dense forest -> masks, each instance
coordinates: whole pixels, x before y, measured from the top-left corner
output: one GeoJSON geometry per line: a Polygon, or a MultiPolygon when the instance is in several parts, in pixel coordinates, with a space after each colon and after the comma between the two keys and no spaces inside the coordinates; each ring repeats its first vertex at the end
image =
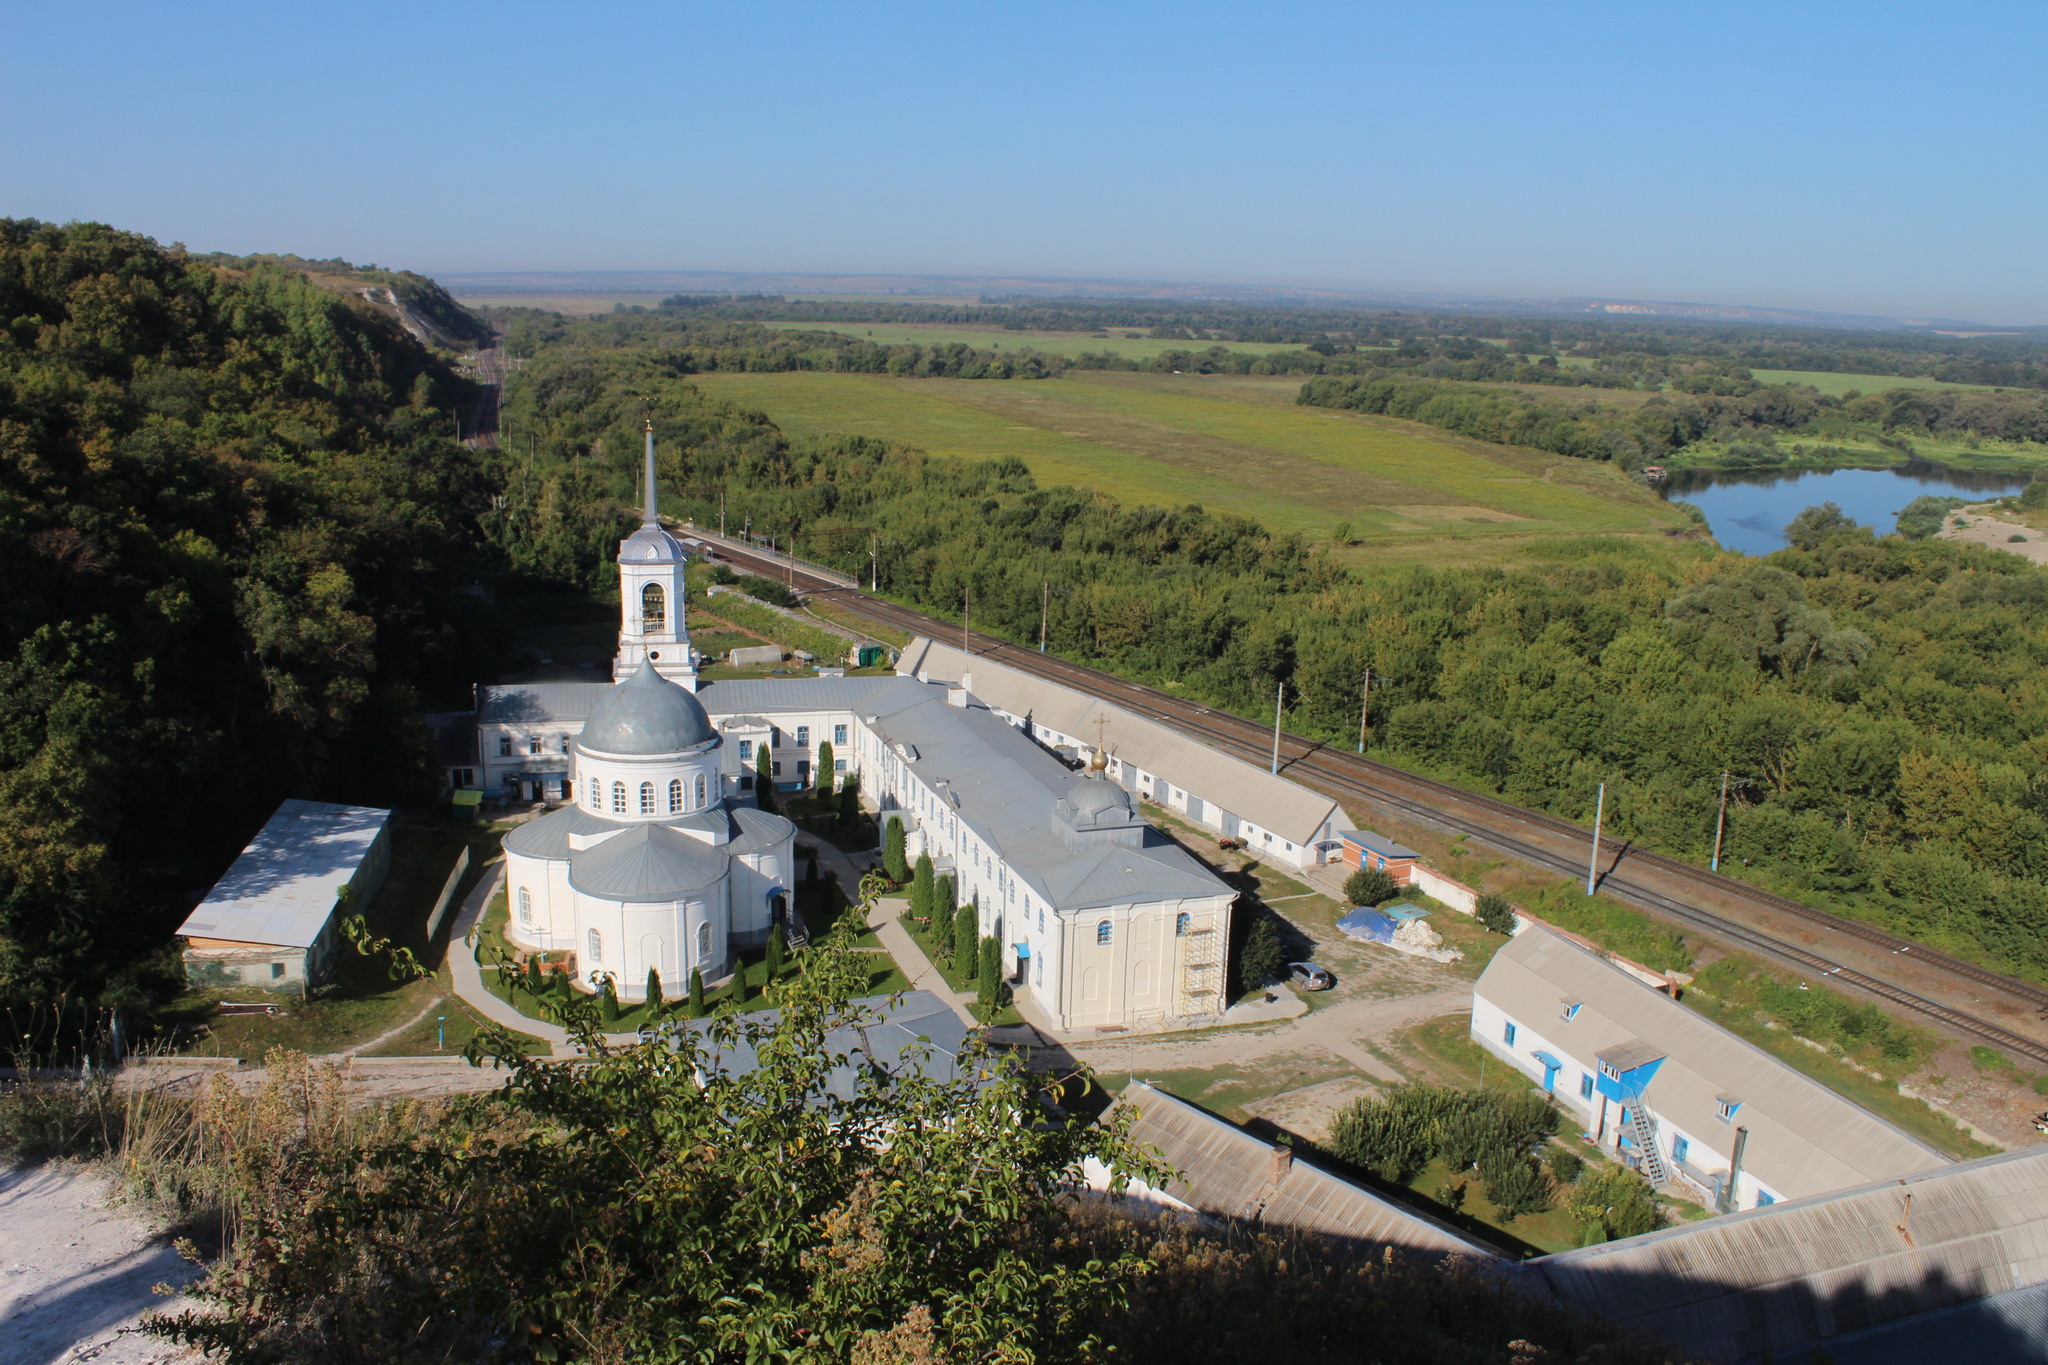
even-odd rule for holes
{"type": "Polygon", "coordinates": [[[1036,637],[1042,585],[1050,585],[1050,642],[1061,653],[1251,714],[1287,685],[1290,729],[1338,741],[1356,732],[1360,673],[1372,667],[1379,753],[1569,817],[1589,818],[1596,784],[1608,782],[1610,830],[1704,862],[1722,770],[1736,783],[1727,861],[1740,875],[2039,979],[2048,979],[2048,579],[2018,558],[1948,542],[1881,538],[1824,511],[1802,518],[1791,548],[1760,562],[1690,544],[1561,539],[1532,546],[1533,568],[1342,567],[1319,548],[1201,508],[1122,507],[1074,488],[1038,486],[1021,463],[943,460],[865,439],[790,442],[764,416],[705,399],[651,347],[563,345],[542,351],[512,389],[513,423],[532,440],[506,474],[509,498],[492,534],[510,560],[542,572],[598,575],[629,500],[641,420],[651,414],[678,514],[714,520],[720,506],[814,558],[864,570],[870,535],[880,537],[882,590],[910,604],[953,616],[971,584],[976,626],[1023,640],[1036,637]]]}
{"type": "Polygon", "coordinates": [[[450,369],[368,302],[328,291],[278,260],[204,260],[107,227],[0,220],[0,664],[0,1001],[65,993],[121,999],[141,989],[182,913],[286,794],[373,804],[409,804],[431,795],[433,774],[419,715],[427,691],[474,678],[483,660],[455,587],[491,494],[485,471],[450,436],[449,410],[466,388],[450,369]]]}

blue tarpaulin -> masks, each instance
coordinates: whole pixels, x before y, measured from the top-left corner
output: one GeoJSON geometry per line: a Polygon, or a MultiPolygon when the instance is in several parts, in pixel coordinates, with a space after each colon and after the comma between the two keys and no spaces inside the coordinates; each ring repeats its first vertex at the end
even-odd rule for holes
{"type": "Polygon", "coordinates": [[[1337,927],[1348,936],[1359,940],[1383,943],[1390,943],[1398,926],[1396,921],[1378,910],[1362,906],[1337,921],[1337,927]]]}

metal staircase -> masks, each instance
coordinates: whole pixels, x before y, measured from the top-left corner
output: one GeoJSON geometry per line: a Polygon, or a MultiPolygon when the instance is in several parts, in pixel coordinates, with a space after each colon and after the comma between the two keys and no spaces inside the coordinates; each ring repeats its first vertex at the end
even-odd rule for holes
{"type": "Polygon", "coordinates": [[[1628,1130],[1639,1158],[1641,1173],[1657,1188],[1671,1183],[1673,1174],[1658,1148],[1654,1121],[1648,1115],[1643,1105],[1639,1102],[1628,1107],[1628,1130]]]}

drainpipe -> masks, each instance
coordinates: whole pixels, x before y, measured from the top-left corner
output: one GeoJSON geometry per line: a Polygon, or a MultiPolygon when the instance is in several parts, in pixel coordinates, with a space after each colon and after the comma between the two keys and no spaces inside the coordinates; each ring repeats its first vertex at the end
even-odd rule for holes
{"type": "Polygon", "coordinates": [[[1730,1171],[1722,1192],[1718,1211],[1724,1213],[1733,1212],[1737,1199],[1737,1189],[1748,1135],[1746,1127],[1737,1126],[1735,1134],[1730,1171]]]}

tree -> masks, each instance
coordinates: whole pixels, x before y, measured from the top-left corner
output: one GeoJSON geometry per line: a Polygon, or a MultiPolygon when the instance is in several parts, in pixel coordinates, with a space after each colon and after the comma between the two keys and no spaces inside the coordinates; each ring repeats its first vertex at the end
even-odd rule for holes
{"type": "Polygon", "coordinates": [[[650,966],[648,970],[645,991],[647,1012],[650,1019],[658,1017],[663,1007],[663,995],[660,974],[656,967],[650,966]]]}
{"type": "Polygon", "coordinates": [[[703,1018],[705,1010],[705,989],[701,968],[693,968],[690,974],[688,993],[688,1016],[693,1019],[703,1018]]]}
{"type": "Polygon", "coordinates": [[[1278,977],[1284,965],[1284,955],[1271,914],[1261,914],[1252,925],[1239,955],[1239,972],[1242,985],[1248,990],[1260,988],[1278,977]]]}
{"type": "Polygon", "coordinates": [[[900,815],[893,813],[885,815],[883,868],[893,883],[900,886],[910,880],[910,870],[906,855],[907,845],[907,834],[900,815]]]}
{"type": "Polygon", "coordinates": [[[608,972],[602,976],[599,988],[599,1005],[603,1020],[608,1023],[616,1023],[620,1014],[620,1007],[613,978],[608,972]]]}
{"type": "Polygon", "coordinates": [[[1514,909],[1505,896],[1491,891],[1478,896],[1475,907],[1475,918],[1486,928],[1499,934],[1510,935],[1514,934],[1516,921],[1514,909]]]}
{"type": "Polygon", "coordinates": [[[934,889],[932,909],[930,914],[932,935],[936,950],[941,953],[951,952],[952,937],[958,912],[957,897],[953,878],[948,875],[938,878],[934,889]]]}
{"type": "Polygon", "coordinates": [[[1002,946],[993,936],[981,940],[979,952],[979,965],[977,977],[977,998],[978,1012],[985,1022],[991,1022],[1001,1007],[1003,985],[1001,977],[1002,946]]]}
{"type": "Polygon", "coordinates": [[[978,904],[973,900],[959,908],[956,914],[952,939],[957,974],[964,978],[972,977],[978,967],[978,946],[980,935],[978,904]]]}
{"type": "Polygon", "coordinates": [[[766,983],[772,985],[778,978],[785,961],[784,926],[779,922],[772,925],[766,947],[765,956],[766,983]]]}
{"type": "Polygon", "coordinates": [[[857,773],[849,773],[839,787],[837,815],[841,828],[850,831],[858,822],[860,816],[859,803],[859,779],[857,773]]]}
{"type": "Polygon", "coordinates": [[[818,881],[818,856],[815,847],[807,847],[805,851],[805,862],[804,881],[808,884],[815,885],[818,881]]]}
{"type": "Polygon", "coordinates": [[[1389,873],[1380,868],[1361,868],[1346,879],[1344,893],[1352,905],[1375,906],[1393,898],[1400,890],[1399,885],[1389,873]]]}
{"type": "Polygon", "coordinates": [[[911,883],[910,910],[914,918],[929,919],[934,910],[935,883],[933,862],[928,853],[921,851],[916,863],[911,883]]]}
{"type": "Polygon", "coordinates": [[[835,754],[832,742],[828,739],[821,742],[818,750],[815,789],[815,796],[821,801],[830,799],[833,794],[835,777],[835,754]]]}
{"type": "Polygon", "coordinates": [[[761,810],[773,813],[779,809],[775,789],[774,766],[771,743],[764,740],[757,745],[756,778],[755,785],[757,805],[761,810]]]}

